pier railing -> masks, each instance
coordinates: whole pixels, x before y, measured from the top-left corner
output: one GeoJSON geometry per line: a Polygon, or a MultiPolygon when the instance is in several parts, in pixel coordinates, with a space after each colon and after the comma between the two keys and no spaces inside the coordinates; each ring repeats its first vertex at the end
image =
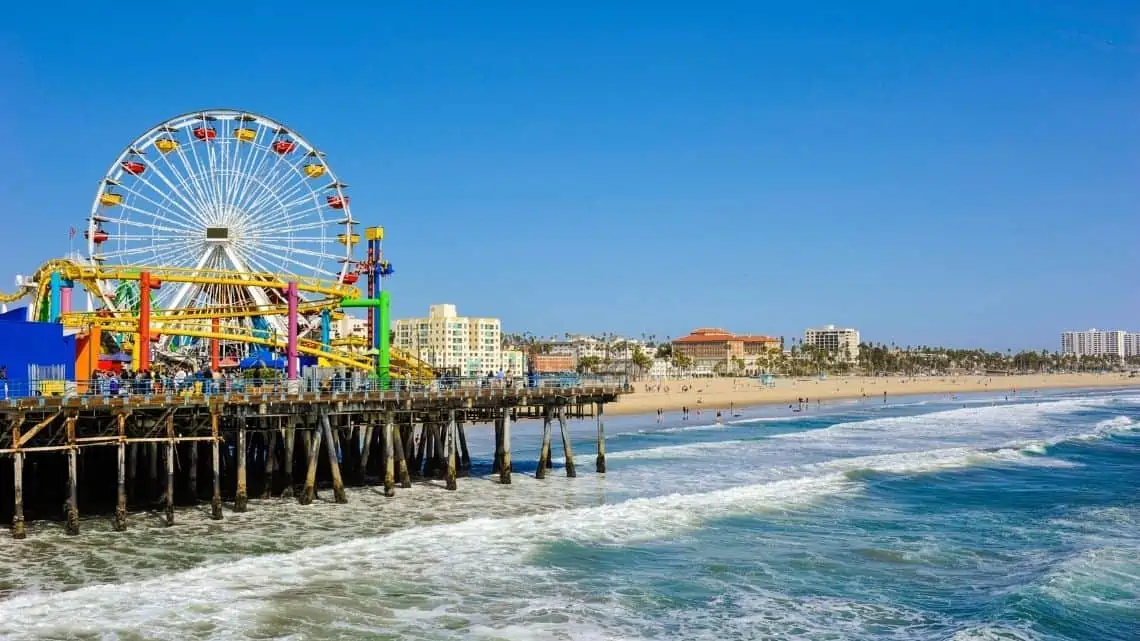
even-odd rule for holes
{"type": "Polygon", "coordinates": [[[303,396],[310,398],[379,397],[386,394],[515,392],[536,391],[547,392],[605,389],[621,392],[630,391],[629,376],[618,374],[590,375],[548,375],[516,377],[458,377],[444,376],[429,380],[394,379],[384,385],[366,375],[342,375],[310,376],[291,381],[283,378],[248,378],[244,376],[225,376],[210,378],[191,376],[180,379],[165,376],[156,378],[128,378],[108,377],[80,380],[0,381],[0,407],[56,400],[87,399],[108,401],[128,399],[154,401],[185,402],[190,399],[205,400],[216,397],[264,397],[303,396]]]}

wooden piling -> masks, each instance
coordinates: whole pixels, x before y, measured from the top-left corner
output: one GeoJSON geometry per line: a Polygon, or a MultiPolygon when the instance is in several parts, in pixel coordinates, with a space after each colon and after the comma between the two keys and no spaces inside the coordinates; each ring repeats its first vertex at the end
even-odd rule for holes
{"type": "Polygon", "coordinates": [[[550,406],[543,406],[543,435],[536,474],[536,479],[544,479],[550,463],[552,442],[552,412],[550,406]]]}
{"type": "Polygon", "coordinates": [[[501,416],[496,415],[493,420],[494,440],[494,452],[492,466],[492,474],[501,474],[503,454],[503,440],[502,420],[501,416]]]}
{"type": "Polygon", "coordinates": [[[453,491],[457,489],[457,428],[455,414],[455,410],[450,410],[448,424],[446,429],[445,444],[446,467],[445,484],[446,489],[453,491]]]}
{"type": "Polygon", "coordinates": [[[465,431],[465,427],[461,418],[457,418],[457,431],[458,441],[460,448],[460,461],[459,465],[461,470],[465,473],[471,469],[471,461],[465,431]]]}
{"type": "Polygon", "coordinates": [[[576,477],[576,471],[573,459],[572,448],[570,436],[565,415],[565,406],[559,406],[558,411],[558,417],[565,456],[565,467],[567,477],[572,478],[576,477]]]}
{"type": "Polygon", "coordinates": [[[502,454],[500,460],[500,484],[511,484],[512,480],[511,475],[512,471],[511,450],[511,418],[509,410],[504,409],[501,421],[502,443],[502,454]]]}
{"type": "Polygon", "coordinates": [[[221,440],[219,432],[219,410],[215,405],[211,410],[211,431],[212,439],[211,443],[212,481],[211,514],[211,519],[220,521],[223,517],[222,511],[221,488],[220,449],[221,440]]]}
{"type": "Polygon", "coordinates": [[[283,430],[284,460],[282,468],[283,486],[281,498],[290,498],[294,497],[293,478],[294,457],[295,427],[291,417],[288,423],[288,427],[283,430]]]}
{"type": "Polygon", "coordinates": [[[158,441],[147,442],[149,474],[149,482],[145,489],[148,493],[144,497],[149,507],[153,507],[153,501],[157,498],[154,493],[159,486],[158,470],[159,456],[160,458],[158,441]]]}
{"type": "Polygon", "coordinates": [[[441,416],[439,422],[432,426],[433,432],[434,453],[433,462],[433,478],[444,478],[446,471],[445,436],[446,427],[441,416]]]}
{"type": "MultiPolygon", "coordinates": [[[[23,502],[23,470],[24,456],[23,452],[18,452],[13,455],[14,508],[11,532],[14,539],[21,540],[26,538],[26,529],[23,502]]],[[[18,429],[14,433],[14,442],[19,442],[19,434],[18,429]]]]}
{"type": "Polygon", "coordinates": [[[606,471],[605,440],[603,416],[604,403],[595,403],[595,410],[597,425],[597,447],[596,472],[603,475],[606,471]]]}
{"type": "Polygon", "coordinates": [[[199,441],[192,441],[189,443],[188,460],[187,464],[188,468],[188,483],[190,499],[189,503],[195,506],[198,502],[199,493],[198,482],[198,458],[199,441]]]}
{"type": "Polygon", "coordinates": [[[342,479],[340,466],[337,454],[336,442],[326,410],[320,413],[320,419],[324,435],[324,439],[327,443],[326,448],[332,479],[335,502],[339,504],[347,503],[347,499],[342,479]]]}
{"type": "MultiPolygon", "coordinates": [[[[393,449],[396,457],[397,473],[401,487],[406,489],[411,487],[411,481],[406,454],[406,449],[403,442],[402,430],[402,426],[396,426],[393,433],[394,438],[393,449]]],[[[390,415],[387,420],[392,421],[390,415]]]]}
{"type": "Polygon", "coordinates": [[[310,432],[306,432],[306,440],[308,444],[308,457],[306,475],[302,493],[299,499],[300,504],[305,505],[311,504],[316,496],[316,476],[321,445],[322,437],[322,431],[318,428],[310,432]]]}
{"type": "Polygon", "coordinates": [[[239,427],[237,435],[236,454],[237,459],[236,472],[236,486],[234,511],[240,513],[247,511],[248,498],[247,489],[247,450],[246,428],[243,420],[239,427]]]}
{"type": "Polygon", "coordinates": [[[77,465],[78,447],[76,442],[75,423],[77,418],[73,415],[67,418],[65,422],[66,428],[66,435],[69,446],[68,451],[68,496],[66,508],[66,521],[65,532],[69,535],[79,535],[77,465]]]}
{"type": "Polygon", "coordinates": [[[359,468],[357,472],[357,480],[359,485],[364,485],[366,480],[368,463],[371,453],[371,449],[374,432],[374,427],[371,422],[363,428],[363,442],[360,460],[359,468]]]}
{"type": "Polygon", "coordinates": [[[168,527],[173,525],[175,516],[174,507],[174,491],[175,449],[173,413],[167,413],[166,430],[167,441],[166,456],[166,484],[164,501],[165,523],[168,527]]]}
{"type": "Polygon", "coordinates": [[[395,463],[394,440],[394,422],[390,412],[385,418],[383,433],[384,442],[382,455],[384,464],[384,495],[392,498],[395,494],[395,463]]]}
{"type": "Polygon", "coordinates": [[[264,487],[262,493],[262,498],[272,498],[273,480],[276,466],[277,430],[270,430],[263,436],[266,440],[266,450],[264,482],[264,487]]]}
{"type": "Polygon", "coordinates": [[[139,492],[137,480],[137,473],[140,443],[130,443],[128,453],[129,457],[127,473],[128,490],[133,500],[137,501],[139,497],[139,492]]]}

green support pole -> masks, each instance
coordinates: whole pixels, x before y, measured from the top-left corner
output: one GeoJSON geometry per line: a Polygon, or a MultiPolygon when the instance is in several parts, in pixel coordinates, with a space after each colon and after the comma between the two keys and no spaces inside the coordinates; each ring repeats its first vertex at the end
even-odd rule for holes
{"type": "Polygon", "coordinates": [[[380,381],[381,389],[388,390],[390,382],[390,292],[381,290],[378,299],[379,305],[377,311],[380,317],[380,334],[378,342],[377,365],[377,374],[380,381]]]}

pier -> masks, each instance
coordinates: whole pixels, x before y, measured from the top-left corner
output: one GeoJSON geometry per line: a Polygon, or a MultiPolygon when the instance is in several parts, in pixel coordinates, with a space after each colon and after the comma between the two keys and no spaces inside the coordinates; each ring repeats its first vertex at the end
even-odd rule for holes
{"type": "Polygon", "coordinates": [[[80,515],[109,515],[116,531],[126,530],[128,512],[160,510],[165,526],[175,525],[177,508],[208,502],[212,519],[223,519],[227,511],[246,512],[251,498],[294,497],[302,506],[314,502],[318,491],[331,491],[334,502],[347,503],[346,485],[378,485],[389,498],[418,480],[439,479],[452,491],[472,466],[466,430],[490,425],[495,437],[492,477],[500,484],[512,483],[511,429],[518,420],[542,420],[544,433],[535,476],[544,479],[551,469],[554,426],[559,428],[567,477],[577,475],[567,419],[596,418],[595,470],[605,472],[604,407],[631,389],[624,377],[610,376],[561,381],[493,382],[485,379],[452,381],[450,385],[396,385],[397,389],[359,389],[300,391],[293,382],[219,393],[135,393],[117,396],[88,395],[29,396],[0,402],[0,522],[9,522],[13,538],[25,538],[27,520],[61,520],[67,534],[80,534],[80,515]]]}

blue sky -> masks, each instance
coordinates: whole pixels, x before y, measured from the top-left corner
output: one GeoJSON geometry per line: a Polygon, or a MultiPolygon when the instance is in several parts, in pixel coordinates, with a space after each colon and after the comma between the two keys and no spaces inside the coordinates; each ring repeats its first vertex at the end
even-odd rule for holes
{"type": "Polygon", "coordinates": [[[465,314],[502,316],[506,331],[650,333],[677,336],[698,325],[793,337],[808,325],[856,325],[870,341],[1056,349],[1059,330],[1095,326],[1140,330],[1137,273],[1140,191],[1140,6],[1126,1],[756,2],[434,2],[186,5],[165,12],[141,4],[38,9],[35,2],[8,7],[0,33],[0,181],[6,230],[0,266],[4,281],[67,249],[67,227],[82,226],[99,180],[122,147],[158,120],[204,107],[228,106],[260,112],[287,123],[325,151],[333,168],[352,186],[354,215],[388,229],[386,251],[398,272],[389,282],[396,316],[418,315],[432,302],[455,302],[465,314]]]}

